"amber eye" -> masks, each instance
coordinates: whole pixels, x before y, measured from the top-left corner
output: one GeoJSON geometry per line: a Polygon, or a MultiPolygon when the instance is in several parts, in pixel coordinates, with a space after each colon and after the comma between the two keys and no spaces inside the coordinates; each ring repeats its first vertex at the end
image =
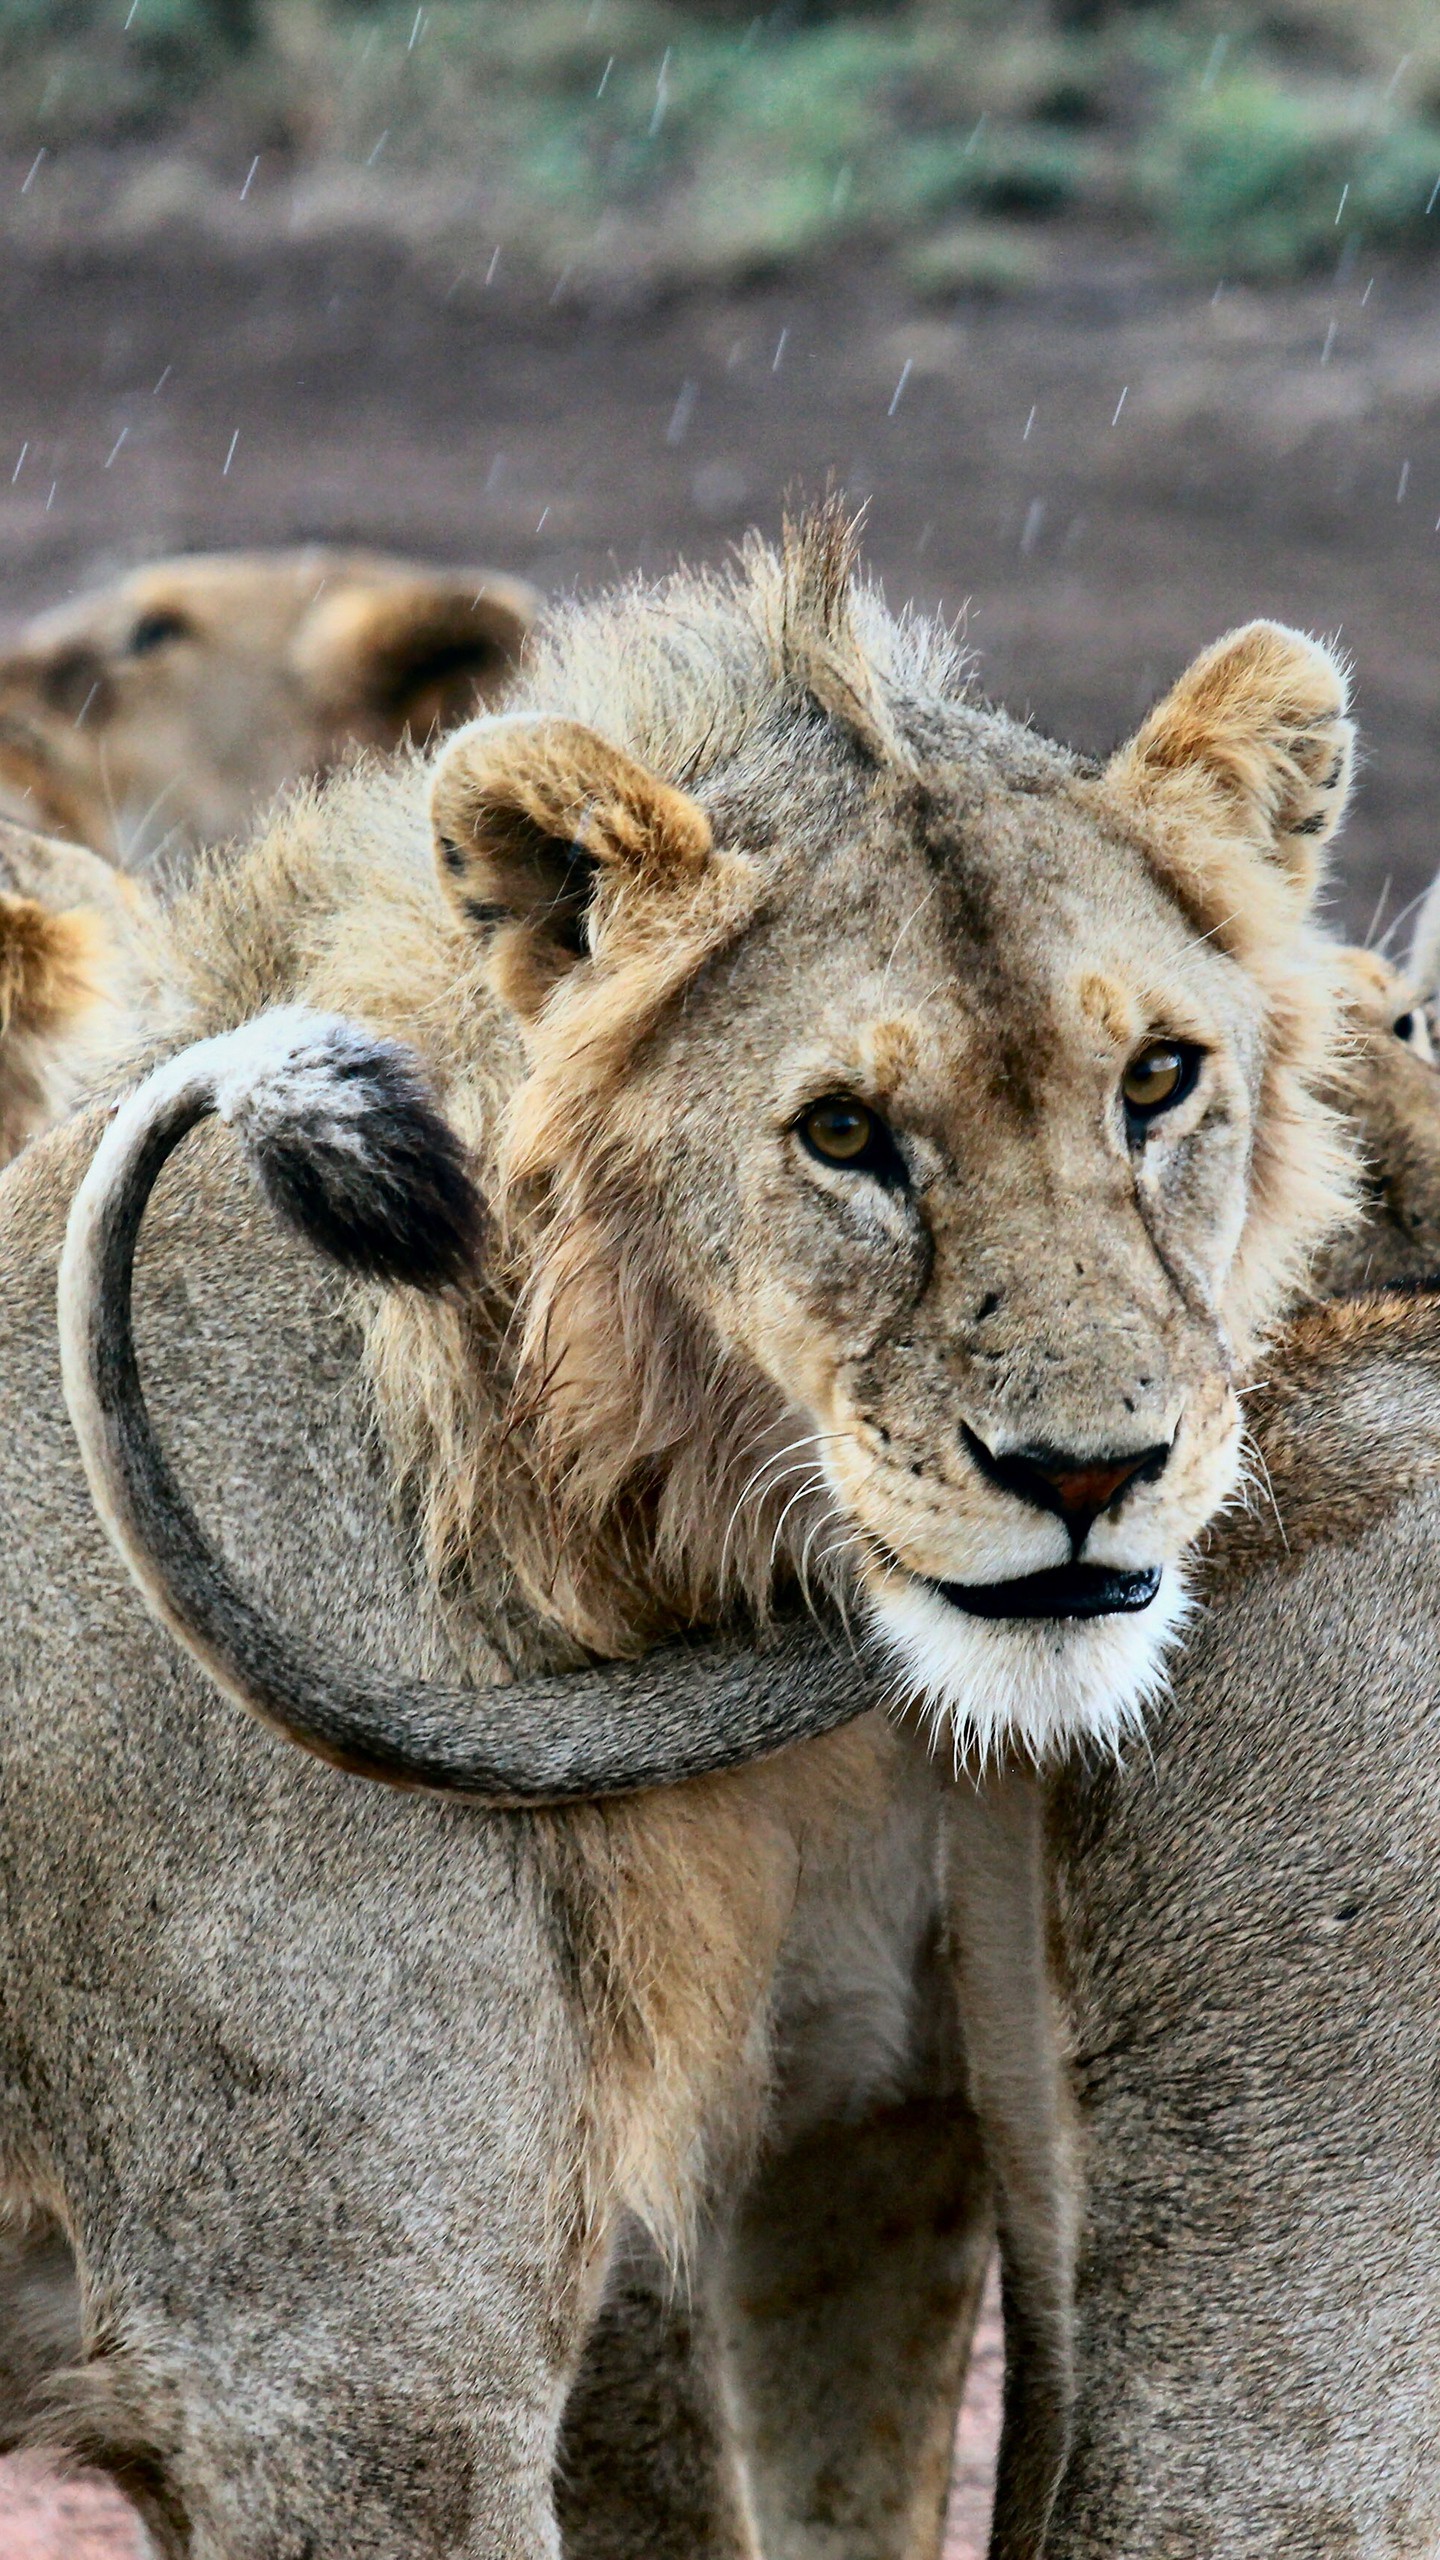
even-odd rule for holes
{"type": "Polygon", "coordinates": [[[1141,1134],[1151,1121],[1184,1100],[1193,1089],[1199,1073],[1202,1053],[1190,1043],[1157,1039],[1145,1045],[1131,1061],[1122,1080],[1122,1094],[1132,1134],[1141,1134]]]}
{"type": "Polygon", "coordinates": [[[860,1158],[870,1144],[873,1128],[872,1116],[861,1104],[841,1098],[829,1098],[810,1108],[803,1124],[805,1137],[816,1153],[831,1161],[848,1164],[860,1158]]]}
{"type": "Polygon", "coordinates": [[[851,1171],[867,1173],[892,1186],[903,1185],[907,1178],[905,1164],[892,1133],[881,1116],[850,1096],[828,1096],[809,1106],[797,1125],[798,1133],[809,1152],[822,1162],[851,1171]]]}

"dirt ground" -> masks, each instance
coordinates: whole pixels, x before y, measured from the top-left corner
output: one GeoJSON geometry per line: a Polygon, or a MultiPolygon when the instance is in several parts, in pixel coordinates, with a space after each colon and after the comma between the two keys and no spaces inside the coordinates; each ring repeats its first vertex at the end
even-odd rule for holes
{"type": "MultiPolygon", "coordinates": [[[[0,613],[26,610],[159,549],[337,536],[510,566],[557,590],[686,555],[718,558],[752,520],[773,528],[782,490],[837,479],[870,502],[869,553],[893,595],[962,611],[988,691],[1091,750],[1113,743],[1191,651],[1257,611],[1341,635],[1354,655],[1368,760],[1338,885],[1339,914],[1357,932],[1404,907],[1437,862],[1432,811],[1440,541],[1440,343],[1431,278],[1354,268],[1343,280],[1270,294],[1163,282],[1109,244],[1064,243],[1049,286],[1018,300],[917,307],[879,266],[860,265],[734,299],[694,298],[639,312],[583,312],[494,281],[442,288],[372,241],[250,253],[236,235],[139,253],[99,241],[0,261],[0,613]]],[[[97,2494],[0,2464],[0,2547],[6,2560],[128,2560],[125,2525],[97,2494]]],[[[998,2330],[991,2306],[961,2427],[949,2560],[970,2560],[983,2546],[999,2385],[998,2330]]]]}
{"type": "Polygon", "coordinates": [[[1189,652],[1257,611],[1340,634],[1353,652],[1369,760],[1342,874],[1343,913],[1364,928],[1388,877],[1392,913],[1430,868],[1440,494],[1440,336],[1429,274],[1369,272],[1363,256],[1343,281],[1271,293],[1167,283],[1107,243],[1062,242],[1050,286],[1019,299],[924,307],[905,300],[888,269],[862,264],[733,299],[695,297],[636,313],[580,311],[507,286],[503,259],[488,291],[473,277],[447,291],[371,240],[246,253],[239,214],[233,238],[176,239],[162,255],[88,243],[45,255],[11,246],[0,270],[0,613],[57,597],[111,566],[166,547],[338,535],[499,562],[560,588],[686,555],[717,557],[751,520],[773,527],[782,490],[836,476],[871,503],[869,553],[894,595],[963,608],[987,690],[1083,747],[1113,743],[1189,652]]]}

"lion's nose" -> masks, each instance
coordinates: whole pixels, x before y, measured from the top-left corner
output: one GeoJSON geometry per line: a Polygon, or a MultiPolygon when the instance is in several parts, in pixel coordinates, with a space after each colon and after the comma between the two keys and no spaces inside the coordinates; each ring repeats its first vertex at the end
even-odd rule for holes
{"type": "Polygon", "coordinates": [[[993,1482],[1035,1507],[1059,1516],[1070,1534],[1073,1550],[1078,1556],[1091,1527],[1132,1483],[1156,1481],[1168,1461],[1171,1444],[1156,1444],[1138,1451],[1083,1457],[1044,1446],[996,1452],[964,1425],[965,1444],[983,1473],[993,1482]]]}

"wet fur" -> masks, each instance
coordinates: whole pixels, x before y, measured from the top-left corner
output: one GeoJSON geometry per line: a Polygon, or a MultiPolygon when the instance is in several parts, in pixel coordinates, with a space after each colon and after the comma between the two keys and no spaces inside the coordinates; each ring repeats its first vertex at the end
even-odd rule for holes
{"type": "MultiPolygon", "coordinates": [[[[89,2353],[55,2420],[150,2482],[163,2535],[285,2534],[354,2556],[425,2549],[547,2554],[555,2429],[629,2212],[672,2260],[745,2181],[771,2103],[785,2144],[954,2087],[954,2064],[915,2054],[938,1894],[931,1780],[879,1720],[722,1782],[555,1818],[484,1820],[426,1804],[396,1810],[234,1723],[143,1618],[90,1521],[57,1412],[50,1294],[62,1216],[95,1131],[52,1137],[18,1170],[4,1228],[7,1425],[28,1572],[60,1592],[16,1667],[15,1733],[45,1737],[8,1840],[17,1907],[49,1916],[1,1975],[13,2106],[0,2145],[15,2194],[64,2208],[81,2250],[89,2353]],[[103,2103],[81,1998],[101,1913],[108,2033],[131,2053],[132,2094],[97,2167],[86,2148],[103,2103]],[[365,2359],[358,2341],[388,2340],[417,2397],[365,2359]],[[844,2060],[815,2096],[826,2020],[844,2060]],[[459,2376],[505,2377],[478,2413],[459,2376]],[[308,2420],[273,2432],[271,2393],[308,2420]],[[285,2247],[265,2246],[280,2192],[285,2247]],[[366,2094],[383,2055],[386,2111],[366,2094]]],[[[694,876],[700,834],[671,826],[659,911],[611,882],[607,976],[546,995],[555,944],[474,913],[467,867],[435,873],[418,824],[422,771],[363,768],[291,806],[242,865],[212,872],[171,915],[159,1052],[296,996],[417,1044],[476,1163],[509,1250],[476,1287],[426,1309],[362,1290],[343,1299],[275,1242],[221,1144],[197,1141],[167,1178],[143,1259],[145,1367],[180,1478],[204,1500],[214,1534],[285,1621],[364,1656],[497,1678],[639,1647],[664,1626],[766,1605],[774,1567],[804,1573],[772,1493],[725,1543],[743,1473],[777,1452],[775,1387],[736,1360],[685,1257],[656,1256],[647,1075],[774,911],[793,897],[803,926],[702,1063],[737,1059],[828,944],[803,909],[808,860],[859,844],[862,883],[931,854],[947,889],[941,917],[886,919],[887,993],[971,948],[988,1018],[1057,953],[1043,886],[1054,858],[1073,863],[1081,918],[1092,913],[1097,845],[1136,905],[1190,950],[1208,899],[1253,868],[1272,924],[1250,932],[1220,910],[1186,981],[1224,987],[1246,1022],[1262,1185],[1198,1334],[1234,1368],[1251,1357],[1277,1290],[1346,1199],[1345,1154],[1311,1087],[1327,1060],[1332,985],[1306,916],[1316,838],[1275,831],[1314,809],[1268,787],[1295,711],[1261,688],[1250,777],[1172,807],[1161,721],[1133,768],[1104,777],[967,698],[951,642],[853,585],[848,537],[832,517],[776,559],[562,616],[525,699],[583,725],[701,812],[720,864],[694,876]],[[1167,886],[1195,830],[1224,844],[1225,881],[1167,886]],[[1028,944],[980,891],[1009,878],[1028,944]],[[706,1353],[650,1369],[668,1329],[706,1353]]],[[[927,2367],[952,2382],[978,2257],[951,2221],[958,2286],[922,2338],[927,2367]]],[[[925,1064],[898,992],[871,1043],[876,1072],[903,1082],[925,1064]]],[[[936,2430],[924,2425],[925,2496],[897,2500],[885,2551],[917,2516],[938,2531],[936,2430]]],[[[772,2453],[775,2505],[818,2529],[816,2481],[772,2453]]],[[[1091,992],[1084,1051],[1126,1039],[1125,986],[1091,992]]],[[[1117,1373],[1100,1366],[1059,1418],[1106,1423],[1117,1373]]],[[[991,1211],[1007,1235],[1036,1158],[1016,1145],[991,1211]]],[[[1330,662],[1311,710],[1334,755],[1344,691],[1330,662]]],[[[1077,1339],[1063,1291],[1046,1316],[1058,1355],[1077,1339]]],[[[1049,1019],[1017,1010],[1015,1058],[1049,1019]]],[[[783,2369],[787,2322],[774,2313],[768,2370],[783,2369]]],[[[832,2410],[837,2459],[856,2430],[832,2410]]]]}

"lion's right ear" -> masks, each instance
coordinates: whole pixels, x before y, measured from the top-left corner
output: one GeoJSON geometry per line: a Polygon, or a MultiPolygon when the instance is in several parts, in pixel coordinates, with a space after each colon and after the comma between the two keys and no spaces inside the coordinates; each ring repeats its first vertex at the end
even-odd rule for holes
{"type": "Polygon", "coordinates": [[[710,823],[698,805],[588,727],[556,716],[518,714],[477,720],[455,735],[437,761],[430,799],[437,863],[443,885],[463,918],[492,941],[492,972],[500,992],[523,1014],[534,1013],[562,977],[591,954],[603,910],[628,890],[659,894],[694,882],[712,852],[710,823]]]}

